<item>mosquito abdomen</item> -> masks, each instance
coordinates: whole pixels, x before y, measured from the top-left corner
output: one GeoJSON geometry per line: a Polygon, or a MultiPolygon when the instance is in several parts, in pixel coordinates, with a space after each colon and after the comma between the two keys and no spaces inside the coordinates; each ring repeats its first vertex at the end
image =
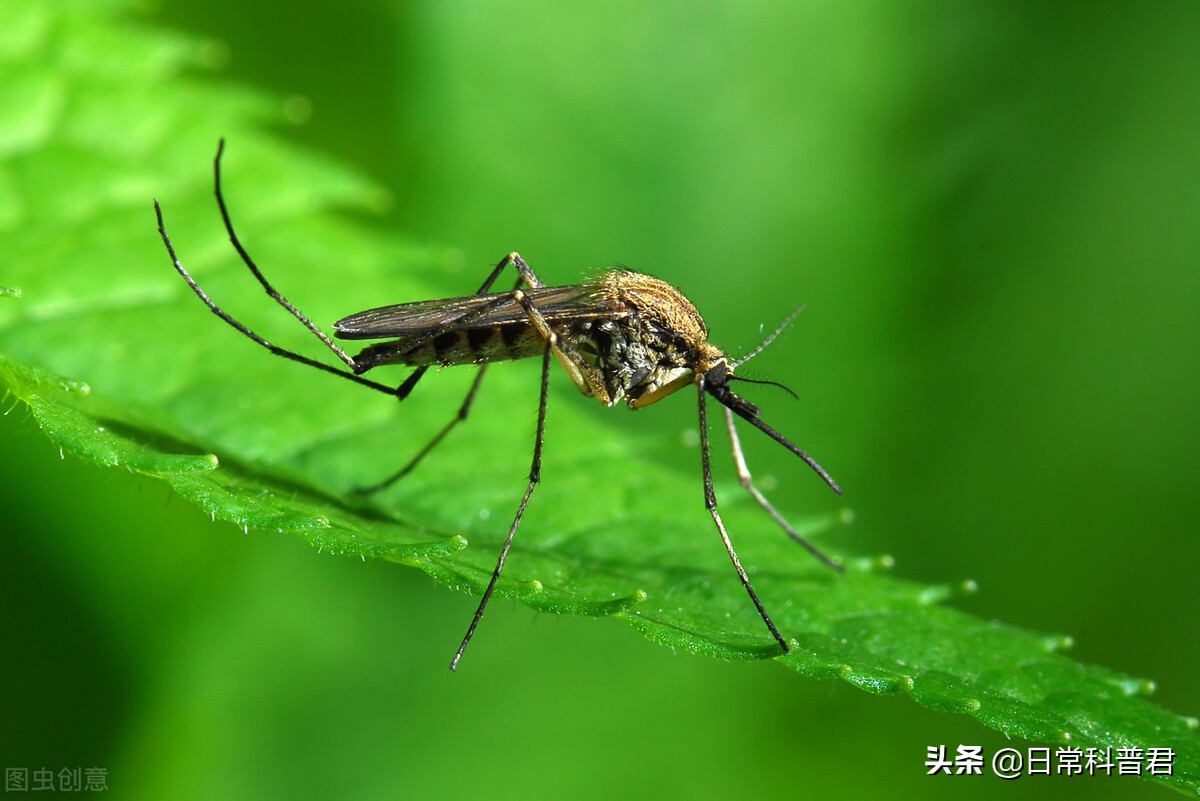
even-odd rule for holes
{"type": "Polygon", "coordinates": [[[362,372],[377,366],[388,364],[402,364],[414,366],[439,365],[447,366],[519,359],[541,354],[546,342],[533,326],[527,323],[507,325],[482,327],[466,327],[440,333],[430,337],[407,337],[370,345],[353,358],[362,372]]]}

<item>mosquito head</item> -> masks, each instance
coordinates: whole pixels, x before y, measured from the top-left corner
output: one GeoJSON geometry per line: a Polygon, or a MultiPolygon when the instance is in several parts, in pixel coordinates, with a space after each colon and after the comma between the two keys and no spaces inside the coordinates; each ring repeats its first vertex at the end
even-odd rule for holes
{"type": "Polygon", "coordinates": [[[739,377],[735,376],[733,372],[734,367],[725,358],[721,358],[709,366],[703,373],[704,388],[707,393],[732,410],[741,414],[740,409],[755,417],[759,416],[760,408],[733,392],[729,384],[735,380],[744,380],[739,377]]]}

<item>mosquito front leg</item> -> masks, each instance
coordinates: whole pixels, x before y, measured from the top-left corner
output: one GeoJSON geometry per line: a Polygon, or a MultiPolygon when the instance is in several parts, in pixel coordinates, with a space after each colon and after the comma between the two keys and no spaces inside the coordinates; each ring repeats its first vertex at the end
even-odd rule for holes
{"type": "MultiPolygon", "coordinates": [[[[605,407],[613,404],[604,382],[603,377],[597,369],[586,361],[571,342],[556,335],[541,312],[528,296],[518,287],[512,294],[513,299],[522,305],[530,321],[541,336],[550,344],[552,352],[566,372],[573,383],[584,395],[596,397],[605,407]]],[[[527,285],[533,288],[540,286],[536,277],[517,253],[513,252],[509,257],[520,272],[527,285]]]]}
{"type": "Polygon", "coordinates": [[[766,611],[740,562],[717,508],[717,502],[712,477],[709,442],[706,414],[706,403],[704,379],[702,374],[697,378],[700,440],[703,479],[706,507],[710,513],[729,556],[742,583],[766,626],[785,654],[791,652],[788,644],[782,637],[766,611]]]}
{"type": "Polygon", "coordinates": [[[826,565],[840,572],[844,570],[842,566],[821,551],[804,537],[798,534],[756,487],[748,468],[736,429],[732,411],[727,407],[723,407],[727,430],[729,435],[734,460],[739,479],[742,485],[768,514],[789,536],[826,565]]]}

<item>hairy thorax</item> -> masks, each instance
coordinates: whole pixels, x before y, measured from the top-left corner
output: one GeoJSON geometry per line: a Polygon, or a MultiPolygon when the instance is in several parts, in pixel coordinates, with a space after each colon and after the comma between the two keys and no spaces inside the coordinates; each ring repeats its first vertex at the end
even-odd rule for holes
{"type": "Polygon", "coordinates": [[[672,286],[658,279],[638,273],[615,271],[604,275],[592,285],[593,301],[612,312],[605,318],[580,321],[568,327],[567,336],[571,338],[581,356],[601,374],[610,406],[624,399],[632,409],[648,405],[691,382],[696,372],[703,373],[725,356],[708,342],[704,322],[690,301],[672,286]]]}

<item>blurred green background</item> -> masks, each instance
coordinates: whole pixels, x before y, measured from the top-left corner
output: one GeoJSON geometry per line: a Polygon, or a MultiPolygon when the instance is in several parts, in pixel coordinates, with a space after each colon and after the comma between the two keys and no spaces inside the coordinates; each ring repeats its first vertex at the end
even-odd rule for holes
{"type": "MultiPolygon", "coordinates": [[[[392,191],[388,212],[366,220],[486,265],[517,247],[549,283],[619,262],[673,281],[704,311],[716,342],[738,353],[801,301],[808,309],[762,366],[803,396],[772,419],[838,476],[858,522],[838,540],[853,552],[893,554],[897,576],[936,583],[975,579],[981,591],[956,605],[988,619],[1074,637],[1076,658],[1158,681],[1156,701],[1181,714],[1200,714],[1196,416],[1200,286],[1200,6],[989,3],[919,5],[788,3],[344,3],[313,9],[220,1],[165,4],[135,19],[208,37],[225,65],[210,80],[267,88],[299,123],[278,134],[348,162],[392,191]]],[[[457,676],[443,666],[476,601],[393,565],[322,556],[299,541],[215,525],[156,482],[63,460],[19,409],[0,420],[3,632],[1,758],[6,766],[106,765],[114,797],[509,797],[546,792],[573,797],[851,796],[1161,798],[1166,791],[1137,780],[926,778],[926,745],[1011,744],[968,718],[928,712],[904,698],[870,697],[841,683],[805,681],[771,664],[729,664],[669,653],[608,620],[548,619],[505,601],[490,609],[486,635],[457,676]]],[[[797,477],[786,454],[756,443],[750,453],[757,474],[797,477]]],[[[840,505],[806,474],[787,504],[820,512],[840,505]]],[[[695,409],[679,403],[652,413],[684,428],[695,409]]]]}

